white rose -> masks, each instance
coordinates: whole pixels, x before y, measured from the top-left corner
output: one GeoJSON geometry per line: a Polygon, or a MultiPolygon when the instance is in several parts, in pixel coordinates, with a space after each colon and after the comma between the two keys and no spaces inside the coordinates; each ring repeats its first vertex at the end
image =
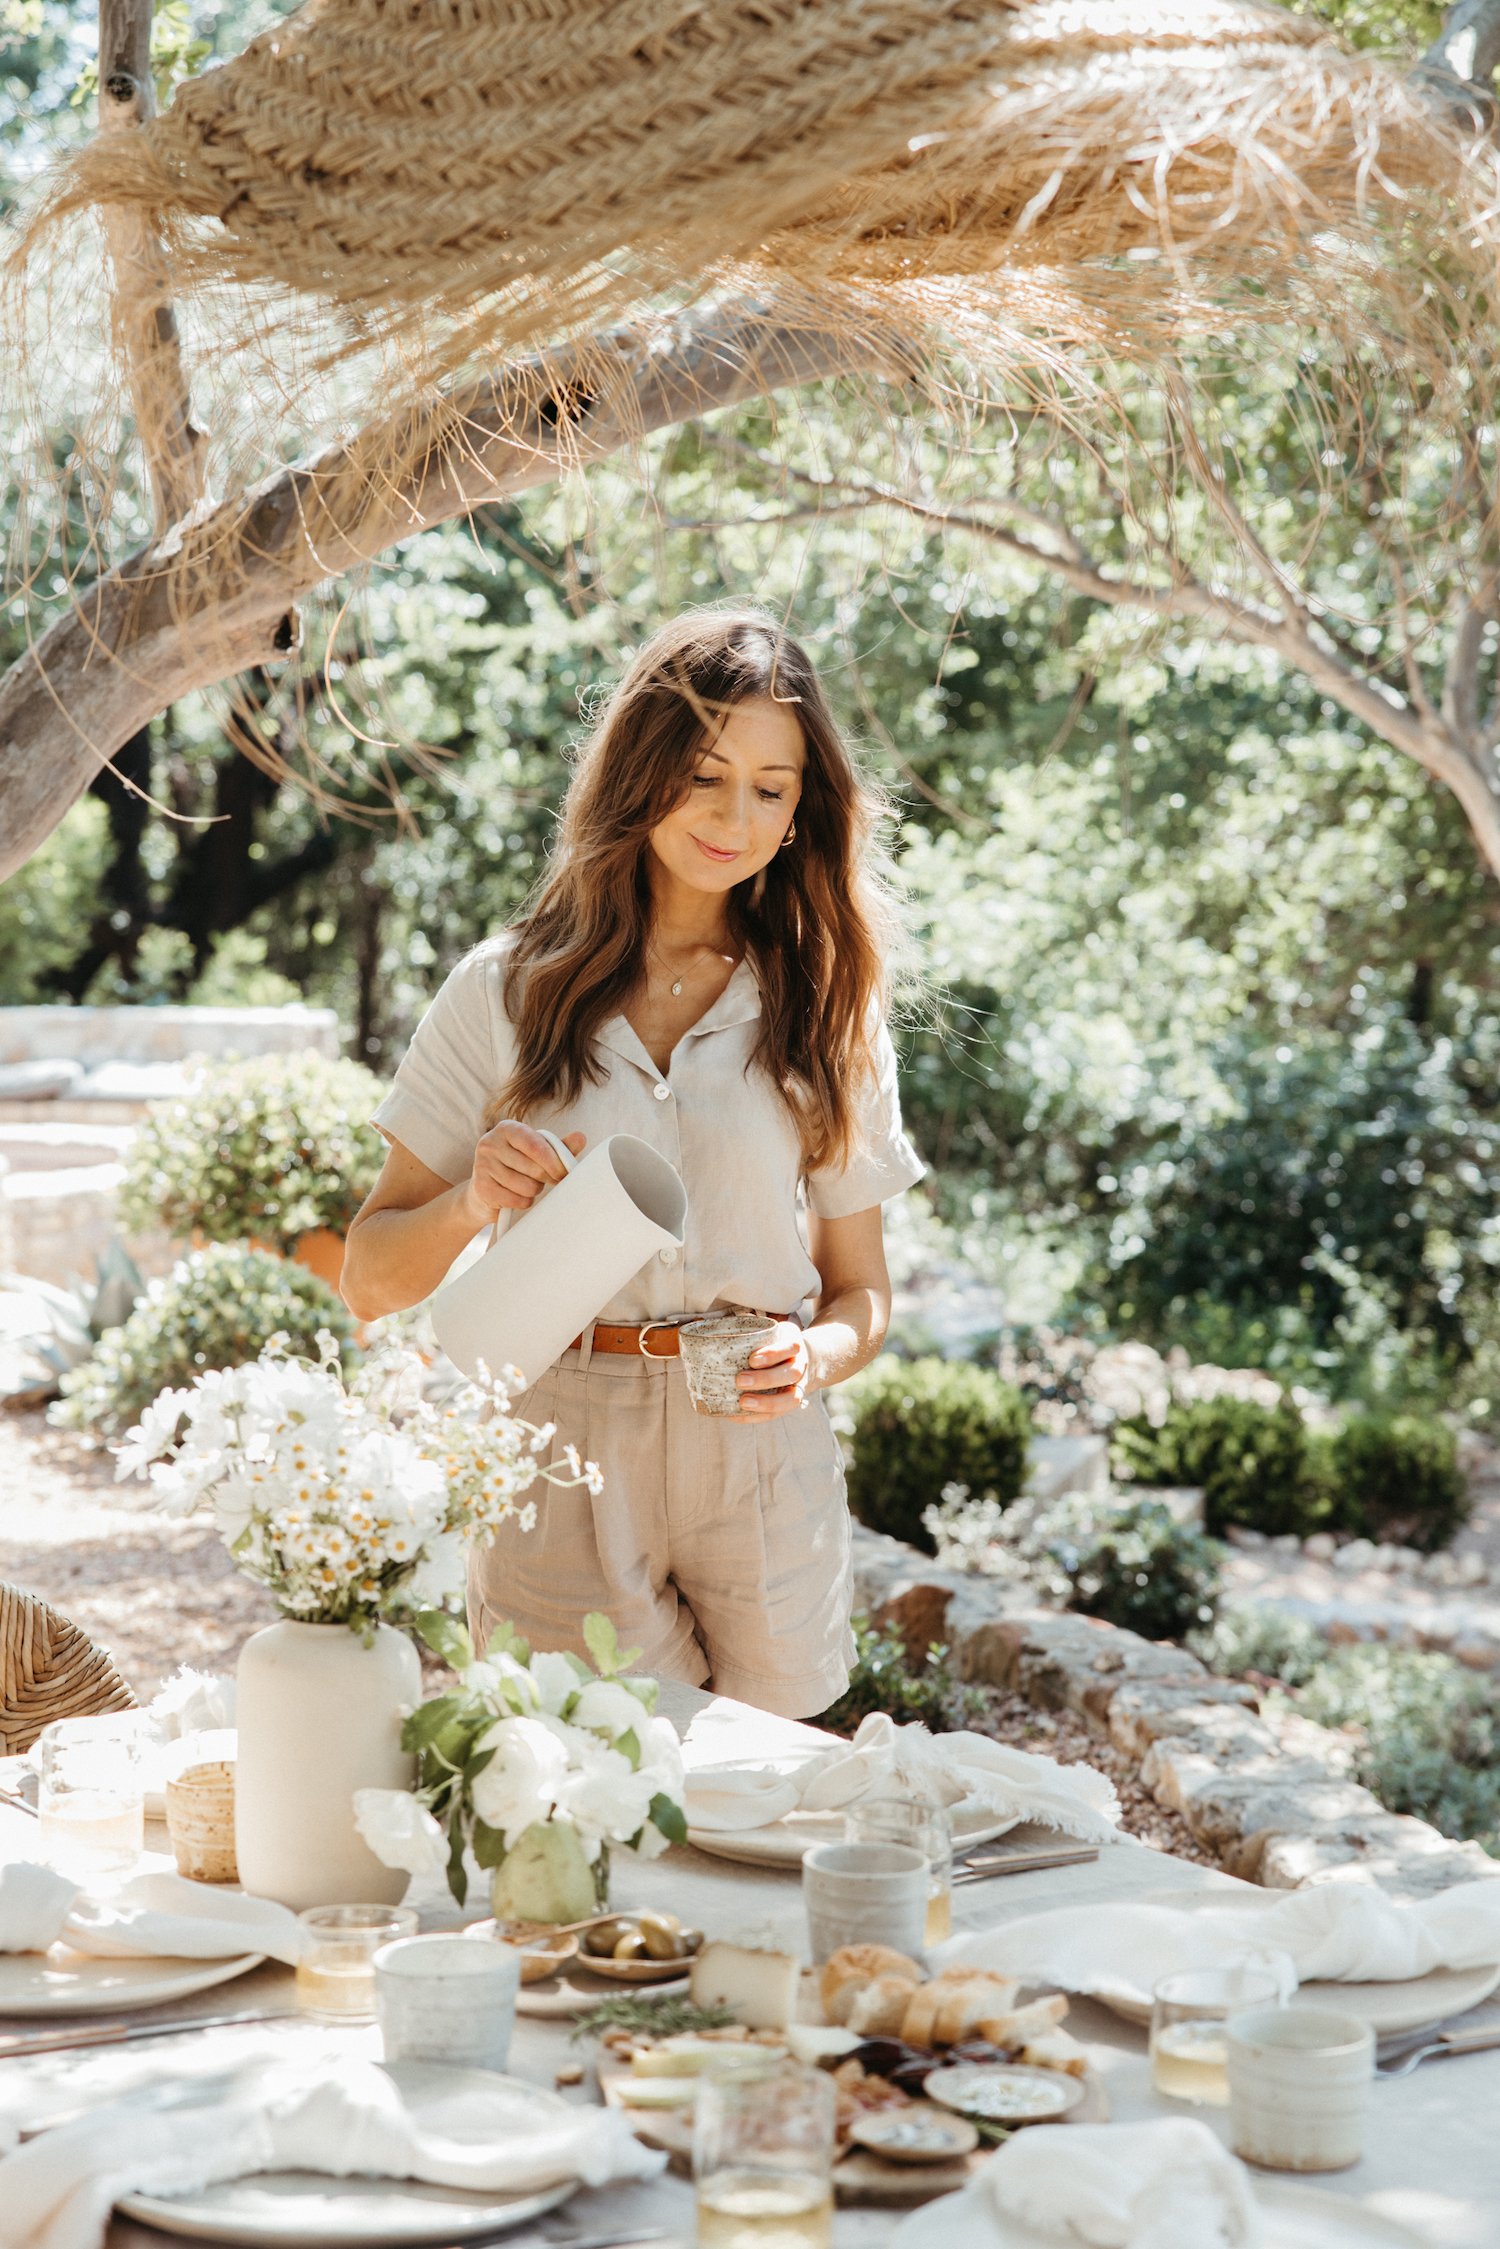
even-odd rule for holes
{"type": "Polygon", "coordinates": [[[641,1735],[647,1723],[647,1713],[643,1704],[627,1688],[612,1680],[593,1680],[583,1687],[577,1705],[570,1715],[572,1725],[603,1733],[611,1742],[629,1730],[641,1735]]]}
{"type": "Polygon", "coordinates": [[[362,1789],[355,1791],[353,1799],[357,1828],[372,1852],[385,1865],[407,1871],[415,1877],[442,1878],[448,1862],[448,1841],[435,1818],[406,1791],[362,1789]]]}
{"type": "Polygon", "coordinates": [[[652,1780],[652,1793],[662,1792],[681,1804],[685,1790],[685,1776],[680,1741],[670,1719],[654,1717],[645,1722],[640,1734],[642,1752],[640,1771],[652,1780]]]}
{"type": "Polygon", "coordinates": [[[524,1709],[529,1711],[537,1709],[537,1685],[528,1670],[509,1655],[503,1654],[493,1658],[480,1658],[459,1674],[465,1690],[492,1701],[497,1708],[507,1706],[502,1703],[502,1687],[507,1681],[519,1689],[524,1709]]]}
{"type": "Polygon", "coordinates": [[[532,1656],[529,1669],[539,1695],[541,1708],[550,1715],[557,1716],[570,1696],[580,1688],[580,1679],[571,1661],[562,1653],[543,1651],[532,1656]]]}
{"type": "Polygon", "coordinates": [[[544,1720],[524,1717],[500,1720],[479,1738],[476,1749],[494,1748],[495,1755],[470,1785],[474,1813],[489,1826],[502,1831],[507,1850],[525,1829],[547,1818],[556,1805],[568,1771],[568,1749],[544,1720]]]}
{"type": "Polygon", "coordinates": [[[620,1842],[634,1834],[648,1816],[651,1797],[655,1793],[648,1776],[635,1772],[624,1755],[603,1745],[593,1734],[579,1734],[573,1765],[558,1796],[559,1813],[572,1819],[582,1833],[620,1842]]]}

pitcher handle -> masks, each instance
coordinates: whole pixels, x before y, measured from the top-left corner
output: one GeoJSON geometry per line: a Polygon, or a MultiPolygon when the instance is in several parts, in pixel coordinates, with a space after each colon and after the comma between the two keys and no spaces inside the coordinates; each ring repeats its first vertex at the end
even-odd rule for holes
{"type": "MultiPolygon", "coordinates": [[[[580,1160],[557,1134],[546,1128],[534,1127],[537,1132],[550,1144],[565,1166],[565,1171],[570,1173],[576,1169],[580,1160]]],[[[489,1247],[493,1247],[500,1239],[510,1224],[518,1214],[510,1209],[498,1213],[491,1235],[489,1247]]],[[[552,1186],[559,1183],[553,1182],[541,1190],[542,1195],[552,1186]]],[[[540,1194],[535,1200],[541,1200],[540,1194]]]]}

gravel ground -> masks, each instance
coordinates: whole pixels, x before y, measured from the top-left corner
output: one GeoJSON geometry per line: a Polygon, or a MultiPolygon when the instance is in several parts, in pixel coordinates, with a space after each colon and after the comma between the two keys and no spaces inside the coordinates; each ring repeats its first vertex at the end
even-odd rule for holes
{"type": "Polygon", "coordinates": [[[1195,1863],[1218,1867],[1221,1860],[1194,1838],[1180,1814],[1156,1802],[1140,1781],[1137,1767],[1108,1740],[1072,1712],[1040,1712],[1017,1694],[986,1688],[987,1714],[974,1721],[975,1728],[1013,1747],[1050,1756],[1062,1764],[1089,1763],[1112,1779],[1122,1804],[1124,1830],[1152,1848],[1195,1863]]]}
{"type": "MultiPolygon", "coordinates": [[[[275,1615],[269,1596],[235,1571],[213,1528],[164,1516],[142,1482],[116,1483],[112,1456],[48,1425],[41,1411],[0,1413],[0,1576],[48,1599],[108,1650],[137,1696],[146,1701],[181,1663],[209,1671],[229,1671],[244,1637],[275,1615]]],[[[978,1728],[1002,1741],[1070,1763],[1088,1762],[1110,1775],[1122,1799],[1125,1828],[1151,1846],[1200,1863],[1217,1863],[1195,1841],[1179,1816],[1157,1804],[1141,1786],[1134,1767],[1107,1742],[1072,1714],[1039,1712],[1014,1694],[984,1689],[989,1707],[978,1728]]]]}

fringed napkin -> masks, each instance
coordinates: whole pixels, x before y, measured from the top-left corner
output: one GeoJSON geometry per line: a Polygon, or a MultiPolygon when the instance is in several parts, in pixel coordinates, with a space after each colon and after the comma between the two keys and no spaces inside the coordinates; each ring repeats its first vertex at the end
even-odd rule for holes
{"type": "Polygon", "coordinates": [[[265,1954],[294,1965],[303,1944],[298,1916],[275,1902],[209,1888],[163,1872],[137,1876],[103,1899],[89,1898],[75,1883],[43,1864],[17,1861],[0,1866],[0,1952],[44,1952],[55,1942],[101,1957],[231,1958],[250,1953],[265,1954]]]}

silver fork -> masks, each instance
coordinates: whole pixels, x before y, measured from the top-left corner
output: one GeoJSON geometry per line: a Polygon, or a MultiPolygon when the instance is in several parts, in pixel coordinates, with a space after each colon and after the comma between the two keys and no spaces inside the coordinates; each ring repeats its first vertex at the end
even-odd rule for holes
{"type": "Polygon", "coordinates": [[[1456,2028],[1425,2035],[1412,2049],[1388,2059],[1377,2059],[1376,2075],[1394,2080],[1407,2076],[1429,2058],[1468,2053],[1500,2046],[1500,2019],[1492,2018],[1470,2028],[1456,2028]]]}

